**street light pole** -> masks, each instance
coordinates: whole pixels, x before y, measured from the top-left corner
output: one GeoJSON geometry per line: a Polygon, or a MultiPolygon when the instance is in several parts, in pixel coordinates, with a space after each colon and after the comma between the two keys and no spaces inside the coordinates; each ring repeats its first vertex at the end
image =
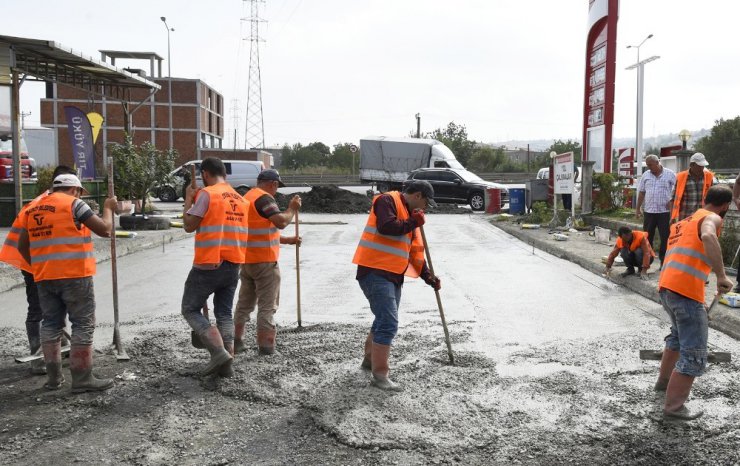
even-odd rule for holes
{"type": "Polygon", "coordinates": [[[170,45],[170,31],[174,32],[174,28],[170,28],[167,24],[165,16],[159,18],[164,24],[167,31],[167,54],[168,76],[168,98],[169,132],[169,149],[172,150],[173,148],[173,132],[172,109],[172,92],[171,69],[171,65],[170,54],[171,50],[170,45]]]}
{"type": "MultiPolygon", "coordinates": [[[[635,156],[636,163],[635,172],[635,179],[638,179],[642,173],[643,147],[643,137],[642,133],[643,127],[643,87],[644,89],[643,66],[645,64],[640,61],[640,48],[647,40],[653,37],[653,34],[649,34],[639,45],[628,45],[627,48],[637,48],[637,63],[627,68],[627,70],[637,67],[637,70],[636,125],[636,133],[635,156]]],[[[644,61],[647,62],[657,58],[657,57],[644,61]]]]}

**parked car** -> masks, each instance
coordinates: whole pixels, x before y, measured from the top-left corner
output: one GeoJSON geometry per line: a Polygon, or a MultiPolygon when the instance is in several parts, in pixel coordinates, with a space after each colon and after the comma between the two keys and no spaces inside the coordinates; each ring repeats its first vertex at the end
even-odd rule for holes
{"type": "MultiPolygon", "coordinates": [[[[14,181],[13,168],[12,139],[8,137],[2,137],[0,140],[0,182],[7,183],[11,183],[14,181]]],[[[20,153],[21,151],[21,172],[23,181],[36,181],[37,177],[35,160],[29,157],[29,153],[24,140],[21,137],[20,153]]]]}
{"type": "MultiPolygon", "coordinates": [[[[224,163],[226,170],[226,180],[239,194],[243,195],[250,189],[256,185],[258,174],[265,169],[263,162],[259,161],[233,160],[225,160],[224,163]]],[[[190,167],[195,164],[196,170],[196,182],[199,187],[203,186],[200,174],[200,160],[187,162],[170,173],[170,182],[162,185],[156,188],[156,195],[162,202],[173,202],[185,196],[185,190],[190,181],[190,167]]]]}
{"type": "Polygon", "coordinates": [[[508,203],[508,188],[502,184],[485,181],[473,173],[464,169],[448,168],[423,168],[412,171],[407,180],[426,180],[433,186],[435,193],[435,201],[441,203],[469,204],[473,210],[482,211],[485,207],[485,189],[490,188],[497,188],[501,190],[501,205],[508,203]]]}

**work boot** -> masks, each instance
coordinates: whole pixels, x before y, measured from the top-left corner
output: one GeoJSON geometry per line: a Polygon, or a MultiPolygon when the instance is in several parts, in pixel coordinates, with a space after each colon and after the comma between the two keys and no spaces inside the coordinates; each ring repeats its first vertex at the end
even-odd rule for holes
{"type": "Polygon", "coordinates": [[[93,350],[92,345],[80,345],[72,344],[70,351],[70,369],[72,376],[72,393],[81,393],[91,391],[99,391],[106,390],[112,387],[114,382],[113,379],[101,379],[94,376],[92,372],[93,364],[93,350]]]}
{"type": "Polygon", "coordinates": [[[218,372],[218,376],[225,378],[230,378],[234,376],[233,364],[234,350],[234,343],[224,343],[224,347],[227,352],[233,357],[221,366],[218,372]]]}
{"type": "Polygon", "coordinates": [[[258,329],[257,334],[257,341],[260,355],[271,355],[275,353],[275,345],[276,329],[272,329],[268,330],[264,330],[258,329]]]}
{"type": "MultiPolygon", "coordinates": [[[[43,355],[41,347],[40,334],[40,324],[37,322],[26,322],[27,336],[28,336],[30,353],[32,355],[43,355]]],[[[36,375],[44,375],[47,373],[43,356],[42,358],[32,361],[31,360],[30,369],[31,374],[36,375]]]]}
{"type": "Polygon", "coordinates": [[[687,421],[697,419],[703,415],[702,411],[691,412],[686,408],[685,403],[690,393],[692,385],[694,381],[694,377],[673,371],[667,388],[665,404],[663,414],[663,419],[670,421],[687,421]]]}
{"type": "Polygon", "coordinates": [[[631,266],[630,266],[624,272],[620,274],[620,277],[625,278],[631,275],[634,275],[635,273],[635,268],[631,266]]]}
{"type": "Polygon", "coordinates": [[[371,384],[376,387],[388,391],[403,391],[402,387],[390,380],[389,375],[389,365],[390,345],[384,345],[373,342],[371,354],[372,376],[371,384]]]}
{"type": "Polygon", "coordinates": [[[666,391],[671,375],[680,356],[680,352],[678,351],[672,350],[665,348],[662,356],[658,379],[655,384],[654,389],[656,391],[666,391]]]}
{"type": "Polygon", "coordinates": [[[47,342],[43,343],[42,348],[47,378],[47,382],[44,384],[44,388],[48,390],[57,390],[61,387],[65,380],[61,370],[61,346],[60,341],[47,342]]]}
{"type": "Polygon", "coordinates": [[[364,346],[364,356],[363,360],[361,364],[361,368],[367,370],[371,370],[372,368],[371,364],[372,354],[373,332],[369,332],[366,338],[364,346]]]}
{"type": "Polygon", "coordinates": [[[244,341],[243,336],[244,338],[245,323],[235,323],[234,351],[235,354],[242,353],[247,351],[247,347],[244,341]]]}
{"type": "Polygon", "coordinates": [[[221,336],[217,328],[213,326],[209,326],[207,329],[199,334],[200,337],[210,354],[211,358],[208,364],[201,372],[202,376],[210,375],[215,373],[226,363],[233,359],[231,355],[224,347],[224,344],[221,336]]]}

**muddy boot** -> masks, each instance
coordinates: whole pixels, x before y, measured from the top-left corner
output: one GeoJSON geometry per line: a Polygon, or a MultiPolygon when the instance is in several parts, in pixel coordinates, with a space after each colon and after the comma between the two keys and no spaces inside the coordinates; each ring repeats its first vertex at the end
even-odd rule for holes
{"type": "Polygon", "coordinates": [[[275,329],[267,330],[257,330],[257,341],[260,355],[271,355],[275,353],[275,343],[276,331],[275,329]]]}
{"type": "Polygon", "coordinates": [[[228,343],[224,343],[224,347],[227,352],[233,357],[221,366],[218,372],[218,376],[225,378],[230,378],[234,376],[233,364],[233,360],[235,344],[228,343]]]}
{"type": "Polygon", "coordinates": [[[389,365],[390,345],[386,345],[378,344],[373,342],[372,345],[371,359],[372,369],[372,377],[371,384],[376,387],[388,391],[403,391],[402,387],[390,380],[389,375],[389,365]]]}
{"type": "Polygon", "coordinates": [[[663,355],[661,361],[658,379],[655,384],[654,390],[659,392],[666,391],[671,375],[680,356],[680,352],[664,348],[663,355]]]}
{"type": "Polygon", "coordinates": [[[234,351],[235,354],[242,353],[247,351],[247,347],[245,343],[244,344],[244,339],[245,323],[240,324],[236,323],[235,324],[234,351]]]}
{"type": "MultiPolygon", "coordinates": [[[[37,322],[26,322],[26,327],[29,343],[30,355],[43,355],[41,347],[40,336],[40,324],[37,322]]],[[[31,374],[36,375],[47,375],[44,358],[42,357],[31,362],[30,369],[31,374]]]]}
{"type": "Polygon", "coordinates": [[[625,278],[631,275],[634,275],[635,273],[635,268],[631,266],[619,275],[620,277],[625,278]]]}
{"type": "Polygon", "coordinates": [[[674,371],[671,376],[666,393],[666,399],[663,414],[664,421],[688,421],[696,419],[703,415],[702,411],[691,412],[686,408],[685,403],[690,393],[692,385],[694,381],[694,377],[674,371]]]}
{"type": "Polygon", "coordinates": [[[361,364],[361,368],[367,370],[371,370],[371,360],[372,348],[373,332],[369,332],[366,338],[364,348],[364,356],[363,360],[361,364]]]}
{"type": "Polygon", "coordinates": [[[45,365],[47,380],[43,387],[48,390],[57,390],[61,387],[65,380],[61,370],[61,345],[59,341],[49,342],[43,343],[42,348],[43,354],[44,356],[42,361],[45,365]]]}
{"type": "Polygon", "coordinates": [[[232,356],[226,350],[221,336],[217,328],[213,326],[209,326],[209,328],[199,334],[201,339],[204,343],[211,356],[211,358],[208,364],[201,372],[202,376],[210,375],[215,373],[226,363],[232,361],[232,356]]]}
{"type": "Polygon", "coordinates": [[[100,391],[110,389],[113,385],[113,379],[100,379],[94,376],[92,372],[93,364],[93,350],[92,345],[76,345],[72,344],[70,351],[70,369],[72,376],[72,393],[81,393],[91,391],[100,391]]]}

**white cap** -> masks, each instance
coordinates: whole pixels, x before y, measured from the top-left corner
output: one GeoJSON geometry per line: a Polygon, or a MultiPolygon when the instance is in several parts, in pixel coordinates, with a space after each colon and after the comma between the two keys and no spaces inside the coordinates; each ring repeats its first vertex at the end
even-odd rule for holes
{"type": "Polygon", "coordinates": [[[67,187],[78,187],[82,189],[83,193],[89,194],[87,190],[83,187],[78,177],[74,175],[70,174],[61,174],[54,179],[52,184],[52,188],[67,187]]]}
{"type": "Polygon", "coordinates": [[[700,166],[705,167],[709,165],[709,164],[704,155],[704,154],[697,152],[692,155],[690,159],[690,163],[694,163],[700,166]]]}

